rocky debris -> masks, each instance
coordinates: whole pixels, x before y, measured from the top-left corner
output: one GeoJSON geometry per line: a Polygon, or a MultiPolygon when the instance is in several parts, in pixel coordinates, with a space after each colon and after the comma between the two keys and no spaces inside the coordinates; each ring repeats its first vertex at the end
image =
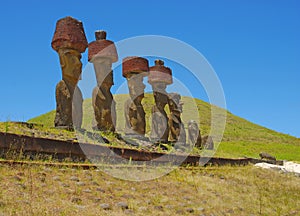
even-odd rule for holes
{"type": "Polygon", "coordinates": [[[60,177],[58,176],[54,176],[52,179],[55,181],[61,181],[60,177]]]}
{"type": "Polygon", "coordinates": [[[158,210],[162,211],[163,210],[163,206],[161,205],[157,205],[159,206],[154,206],[155,209],[158,210]]]}
{"type": "Polygon", "coordinates": [[[79,182],[81,181],[77,182],[76,181],[76,185],[80,186],[84,186],[87,185],[83,182],[79,182]]]}
{"type": "Polygon", "coordinates": [[[276,158],[273,156],[265,152],[261,152],[259,155],[261,159],[261,160],[266,159],[272,161],[276,161],[276,158]]]}
{"type": "Polygon", "coordinates": [[[125,202],[118,202],[116,205],[122,209],[124,210],[129,208],[127,203],[125,202]]]}
{"type": "Polygon", "coordinates": [[[85,193],[91,193],[93,192],[89,189],[86,189],[82,191],[85,193]]]}
{"type": "Polygon", "coordinates": [[[65,187],[70,187],[69,184],[67,184],[63,182],[62,183],[61,181],[60,186],[65,187]]]}
{"type": "Polygon", "coordinates": [[[133,215],[134,213],[134,211],[130,209],[126,209],[125,208],[124,213],[128,215],[133,215]]]}
{"type": "Polygon", "coordinates": [[[297,176],[300,176],[300,164],[292,162],[285,161],[284,160],[283,165],[277,165],[266,163],[259,163],[255,164],[256,167],[260,167],[260,168],[276,170],[285,173],[293,173],[297,176]]]}
{"type": "Polygon", "coordinates": [[[188,208],[187,207],[186,212],[190,213],[194,213],[194,209],[192,208],[188,208]]]}
{"type": "Polygon", "coordinates": [[[97,191],[104,193],[105,193],[105,190],[99,187],[97,187],[96,190],[97,191]]]}
{"type": "Polygon", "coordinates": [[[79,182],[80,181],[78,177],[74,176],[71,176],[70,179],[71,181],[75,181],[79,182]]]}
{"type": "Polygon", "coordinates": [[[105,203],[101,204],[100,203],[100,207],[104,210],[111,210],[111,206],[109,204],[105,203]]]}
{"type": "Polygon", "coordinates": [[[82,202],[82,199],[79,197],[72,197],[71,200],[72,203],[77,203],[78,204],[82,202]]]}

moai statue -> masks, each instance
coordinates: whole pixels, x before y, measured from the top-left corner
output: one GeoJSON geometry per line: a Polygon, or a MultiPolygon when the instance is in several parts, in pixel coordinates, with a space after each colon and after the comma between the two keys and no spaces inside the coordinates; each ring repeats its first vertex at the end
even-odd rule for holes
{"type": "Polygon", "coordinates": [[[167,85],[173,84],[172,76],[172,72],[170,68],[164,66],[164,62],[161,60],[155,60],[155,66],[150,67],[150,71],[148,81],[152,86],[153,93],[155,101],[155,105],[152,108],[152,126],[151,130],[150,139],[155,142],[167,143],[169,134],[168,118],[166,113],[164,109],[168,102],[168,95],[166,91],[167,85]]]}
{"type": "Polygon", "coordinates": [[[129,136],[135,136],[144,137],[146,128],[145,113],[144,109],[141,103],[144,96],[144,92],[145,86],[143,82],[143,78],[148,75],[149,71],[148,60],[144,58],[138,57],[127,57],[123,59],[122,66],[122,72],[123,76],[127,79],[128,88],[129,88],[130,99],[127,100],[125,104],[125,134],[129,136]]]}
{"type": "Polygon", "coordinates": [[[112,63],[118,61],[118,56],[116,48],[113,42],[109,40],[106,40],[106,31],[96,31],[95,33],[96,41],[91,42],[88,46],[88,61],[93,63],[97,81],[97,86],[93,89],[92,101],[95,117],[96,125],[92,127],[97,130],[106,131],[115,131],[116,119],[115,102],[112,94],[110,90],[113,84],[113,78],[112,63]]]}
{"type": "Polygon", "coordinates": [[[169,94],[168,95],[168,101],[170,112],[168,120],[170,133],[169,134],[169,141],[174,143],[176,142],[180,143],[184,145],[186,144],[186,135],[184,125],[182,122],[181,118],[182,108],[183,103],[181,101],[181,97],[179,94],[175,93],[171,93],[169,94]]]}
{"type": "Polygon", "coordinates": [[[192,120],[191,119],[188,123],[188,142],[190,146],[194,146],[201,149],[203,148],[202,145],[201,135],[200,130],[196,121],[192,120]]]}
{"type": "Polygon", "coordinates": [[[214,150],[214,142],[212,137],[210,136],[204,136],[202,139],[202,145],[204,149],[210,150],[214,150]]]}
{"type": "Polygon", "coordinates": [[[62,71],[62,80],[56,85],[56,106],[55,127],[71,129],[75,127],[80,128],[82,123],[82,94],[80,90],[77,86],[77,84],[81,77],[82,68],[81,57],[81,53],[85,52],[88,45],[82,22],[79,21],[71,17],[66,17],[57,21],[56,28],[51,44],[53,49],[59,54],[60,63],[62,71]]]}

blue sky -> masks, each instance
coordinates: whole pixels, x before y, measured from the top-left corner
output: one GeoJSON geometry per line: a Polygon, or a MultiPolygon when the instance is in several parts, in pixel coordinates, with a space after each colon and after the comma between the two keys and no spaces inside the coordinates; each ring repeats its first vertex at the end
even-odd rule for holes
{"type": "MultiPolygon", "coordinates": [[[[55,109],[55,86],[61,78],[61,73],[57,54],[50,46],[57,19],[67,16],[73,16],[83,22],[88,42],[94,41],[94,31],[98,29],[105,29],[108,33],[108,39],[116,41],[139,35],[161,35],[178,39],[192,46],[204,55],[216,72],[223,86],[228,110],[233,113],[248,120],[275,130],[300,137],[300,84],[300,1],[292,1],[267,0],[235,1],[231,0],[217,1],[118,1],[33,1],[6,1],[1,3],[0,12],[0,22],[1,26],[0,43],[2,49],[0,53],[1,65],[0,94],[0,121],[19,120],[23,121],[51,110],[55,109]]],[[[191,89],[193,96],[207,100],[201,88],[191,89]]],[[[115,72],[115,82],[124,81],[120,74],[115,72]]],[[[82,58],[84,65],[87,64],[87,51],[82,58]]],[[[175,71],[179,79],[185,76],[175,71]]]]}

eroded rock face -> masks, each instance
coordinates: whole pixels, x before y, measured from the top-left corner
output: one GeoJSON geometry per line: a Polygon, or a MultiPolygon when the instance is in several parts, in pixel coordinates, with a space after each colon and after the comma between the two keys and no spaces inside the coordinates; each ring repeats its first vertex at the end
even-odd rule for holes
{"type": "Polygon", "coordinates": [[[77,86],[77,84],[80,79],[82,68],[81,57],[81,53],[84,52],[87,46],[87,42],[84,31],[83,26],[81,22],[71,17],[66,17],[57,21],[54,36],[51,44],[53,49],[58,52],[62,73],[62,80],[56,85],[56,106],[55,127],[70,128],[76,127],[80,128],[82,123],[82,94],[80,90],[77,86]]]}
{"type": "Polygon", "coordinates": [[[124,107],[125,111],[125,135],[133,135],[144,136],[146,127],[145,113],[144,109],[142,105],[142,101],[144,97],[144,92],[145,86],[143,82],[143,78],[148,75],[149,68],[148,65],[148,60],[140,57],[128,57],[123,59],[122,68],[122,72],[123,76],[127,79],[127,81],[130,97],[126,102],[124,107]]]}
{"type": "Polygon", "coordinates": [[[92,127],[97,130],[108,131],[115,131],[116,119],[115,102],[112,94],[110,90],[113,84],[113,78],[112,63],[117,61],[118,57],[115,45],[112,41],[106,40],[106,31],[96,31],[95,33],[96,41],[91,42],[88,47],[88,56],[89,61],[93,63],[96,77],[97,81],[97,87],[94,88],[92,97],[92,101],[94,112],[96,124],[92,127]]]}
{"type": "Polygon", "coordinates": [[[202,143],[200,130],[196,121],[192,120],[188,122],[188,141],[189,145],[193,146],[193,145],[198,148],[202,149],[202,143]]]}
{"type": "Polygon", "coordinates": [[[184,144],[186,143],[186,135],[184,127],[184,123],[183,125],[181,118],[182,108],[181,96],[179,94],[175,93],[170,93],[168,96],[168,102],[170,111],[169,118],[168,123],[169,121],[169,131],[170,129],[169,137],[169,141],[172,142],[176,142],[184,144]]]}

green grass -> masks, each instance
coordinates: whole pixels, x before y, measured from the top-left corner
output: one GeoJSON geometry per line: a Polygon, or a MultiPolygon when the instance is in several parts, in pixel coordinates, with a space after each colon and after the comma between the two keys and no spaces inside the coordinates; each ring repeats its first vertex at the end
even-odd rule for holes
{"type": "MultiPolygon", "coordinates": [[[[244,119],[234,115],[227,111],[224,111],[227,113],[226,126],[223,138],[215,155],[222,157],[258,157],[258,155],[261,151],[265,151],[276,156],[279,159],[283,159],[296,161],[300,161],[300,156],[299,152],[300,144],[300,139],[295,137],[277,132],[250,122],[244,119]]],[[[182,118],[186,128],[188,120],[194,119],[199,121],[202,136],[203,135],[208,135],[211,127],[211,105],[201,100],[184,97],[182,99],[184,103],[182,118]],[[199,113],[199,119],[196,117],[199,113]]],[[[117,131],[122,133],[125,124],[124,111],[124,104],[129,95],[115,95],[117,118],[117,131]]],[[[91,104],[91,99],[84,100],[84,112],[83,127],[89,129],[91,128],[93,120],[93,112],[91,104]]],[[[148,136],[151,126],[151,107],[154,102],[152,94],[145,94],[145,97],[143,101],[146,117],[147,124],[146,129],[148,136]]],[[[43,124],[49,127],[53,126],[55,111],[50,112],[29,120],[29,122],[43,124]]],[[[221,111],[223,110],[217,107],[216,111],[221,111]]],[[[168,112],[167,107],[166,110],[168,112]]]]}

